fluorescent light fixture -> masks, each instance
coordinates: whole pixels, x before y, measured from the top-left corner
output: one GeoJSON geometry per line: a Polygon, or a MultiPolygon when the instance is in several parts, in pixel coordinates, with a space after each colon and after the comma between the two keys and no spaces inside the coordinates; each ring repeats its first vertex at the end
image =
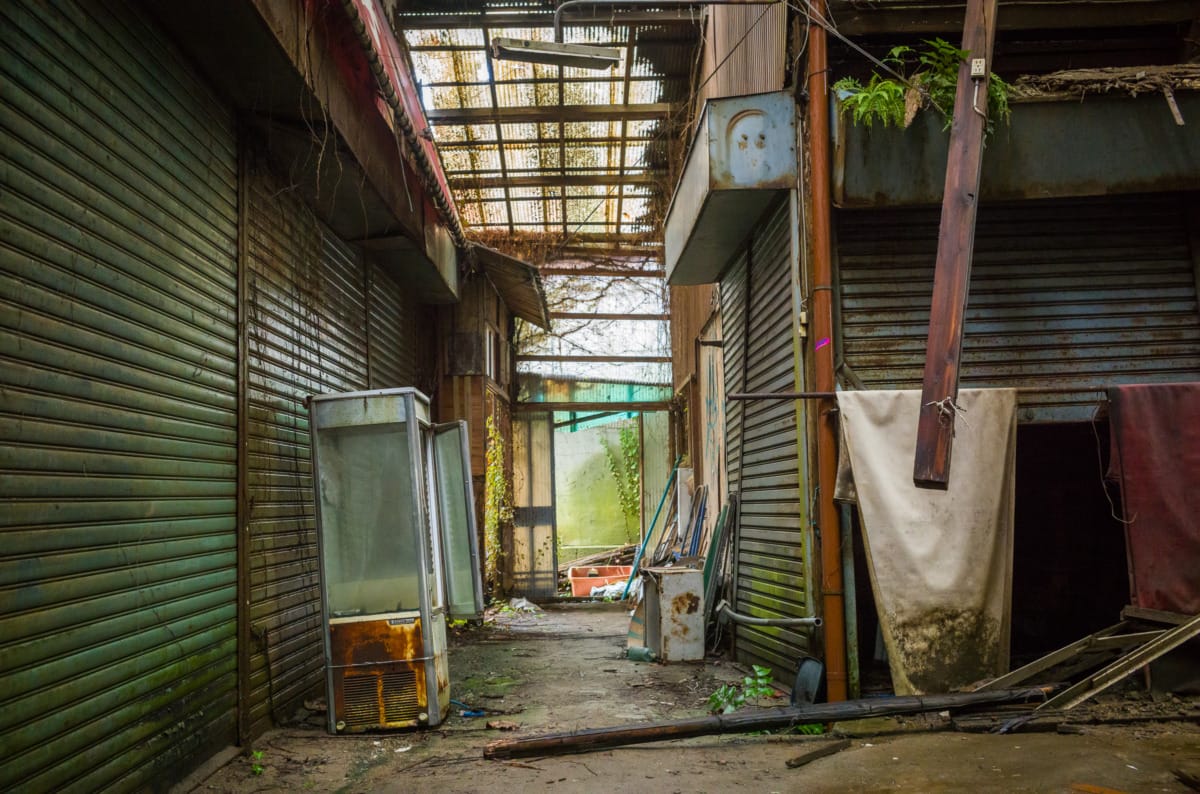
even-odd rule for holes
{"type": "Polygon", "coordinates": [[[615,49],[585,45],[506,38],[494,38],[492,42],[491,57],[498,59],[528,62],[548,65],[569,66],[587,69],[609,69],[620,63],[620,51],[615,49]]]}

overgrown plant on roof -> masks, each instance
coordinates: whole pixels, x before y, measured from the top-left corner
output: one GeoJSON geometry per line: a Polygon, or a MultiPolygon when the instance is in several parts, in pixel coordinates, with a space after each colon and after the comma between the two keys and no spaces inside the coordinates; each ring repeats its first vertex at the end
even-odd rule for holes
{"type": "MultiPolygon", "coordinates": [[[[903,81],[894,76],[884,76],[874,72],[865,85],[855,77],[845,77],[834,83],[833,90],[839,95],[842,112],[849,115],[855,124],[870,127],[876,124],[907,128],[921,109],[930,107],[943,115],[944,129],[950,129],[953,116],[959,68],[969,53],[939,38],[923,41],[924,47],[919,49],[904,45],[893,47],[883,61],[905,77],[903,81]]],[[[1009,100],[1011,86],[994,72],[988,81],[987,102],[987,135],[992,134],[996,120],[1008,123],[1012,115],[1009,100]]]]}

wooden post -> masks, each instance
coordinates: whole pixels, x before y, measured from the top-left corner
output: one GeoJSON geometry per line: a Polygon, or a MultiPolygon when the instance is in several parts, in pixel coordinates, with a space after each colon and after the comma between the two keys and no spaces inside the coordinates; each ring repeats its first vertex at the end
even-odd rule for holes
{"type": "Polygon", "coordinates": [[[966,60],[960,65],[945,182],[914,465],[914,482],[918,487],[944,489],[948,488],[964,320],[972,258],[984,135],[986,131],[987,98],[996,20],[997,0],[968,0],[962,48],[968,52],[966,60]],[[972,59],[984,59],[983,76],[972,77],[972,59]]]}

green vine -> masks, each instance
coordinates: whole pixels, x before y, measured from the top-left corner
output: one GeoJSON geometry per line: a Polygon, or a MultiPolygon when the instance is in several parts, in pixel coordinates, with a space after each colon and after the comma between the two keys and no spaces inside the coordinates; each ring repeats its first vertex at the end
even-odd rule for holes
{"type": "MultiPolygon", "coordinates": [[[[891,49],[883,61],[905,76],[905,80],[873,74],[865,86],[854,77],[845,77],[834,83],[833,89],[841,98],[842,112],[849,114],[855,124],[871,127],[877,122],[884,126],[908,127],[919,109],[931,107],[943,114],[944,129],[949,129],[952,122],[959,68],[970,53],[938,38],[924,41],[925,48],[919,50],[908,46],[898,46],[891,49]]],[[[1010,85],[993,73],[989,78],[987,134],[993,133],[994,120],[1010,122],[1011,110],[1009,103],[1010,85]]]]}
{"type": "Polygon", "coordinates": [[[503,553],[501,538],[501,528],[513,520],[513,509],[510,489],[504,466],[505,453],[504,442],[493,419],[490,415],[486,421],[485,483],[484,508],[485,577],[494,593],[500,589],[503,553]]]}
{"type": "Polygon", "coordinates": [[[628,424],[621,427],[619,433],[619,450],[614,450],[606,438],[601,437],[600,441],[605,453],[610,473],[616,484],[619,502],[625,521],[626,536],[629,543],[637,542],[640,529],[640,505],[641,499],[640,476],[640,444],[637,431],[633,425],[628,424]]]}

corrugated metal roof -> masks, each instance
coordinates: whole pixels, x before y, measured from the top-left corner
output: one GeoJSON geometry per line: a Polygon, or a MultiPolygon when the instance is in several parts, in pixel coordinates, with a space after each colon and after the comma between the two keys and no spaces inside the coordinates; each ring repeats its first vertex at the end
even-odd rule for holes
{"type": "Polygon", "coordinates": [[[596,71],[491,59],[487,47],[496,37],[553,41],[552,13],[556,4],[547,0],[491,0],[484,2],[407,0],[395,17],[408,48],[431,128],[465,225],[481,230],[536,231],[564,237],[601,233],[608,240],[656,231],[670,186],[667,170],[667,138],[685,118],[690,80],[700,36],[700,15],[669,12],[632,14],[613,10],[564,19],[563,41],[618,48],[622,61],[611,71],[596,71]],[[631,176],[638,190],[620,187],[631,176]]]}

